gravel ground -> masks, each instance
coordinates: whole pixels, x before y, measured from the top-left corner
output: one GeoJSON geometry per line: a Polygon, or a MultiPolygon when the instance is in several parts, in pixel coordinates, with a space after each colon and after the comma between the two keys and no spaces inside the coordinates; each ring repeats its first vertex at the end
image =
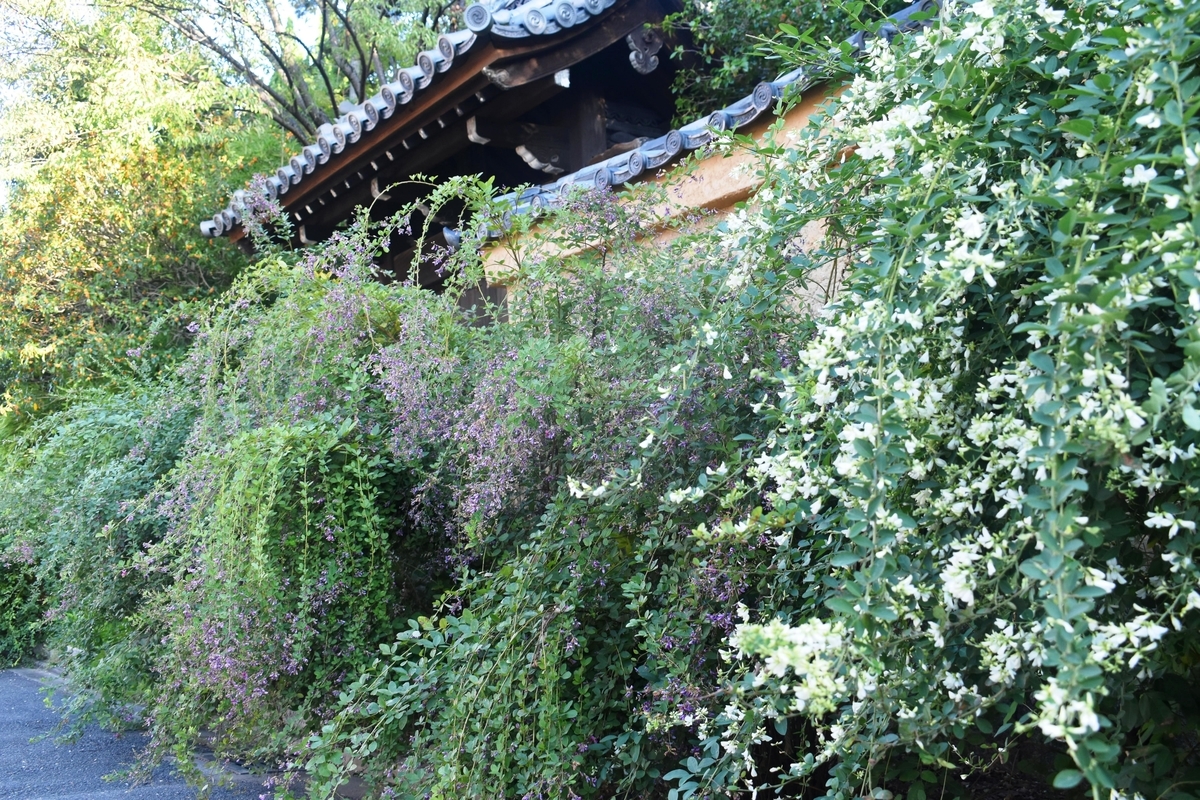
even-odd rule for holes
{"type": "MultiPolygon", "coordinates": [[[[30,742],[52,729],[57,721],[56,715],[45,704],[39,691],[44,682],[55,680],[51,673],[35,669],[0,670],[0,800],[193,800],[197,793],[167,766],[154,772],[150,782],[134,787],[127,781],[108,781],[103,777],[131,765],[136,750],[145,746],[147,736],[139,733],[128,733],[118,736],[91,725],[80,739],[70,744],[56,745],[51,738],[30,742]]],[[[212,800],[257,800],[264,791],[255,776],[230,774],[231,787],[214,789],[212,800]]]]}

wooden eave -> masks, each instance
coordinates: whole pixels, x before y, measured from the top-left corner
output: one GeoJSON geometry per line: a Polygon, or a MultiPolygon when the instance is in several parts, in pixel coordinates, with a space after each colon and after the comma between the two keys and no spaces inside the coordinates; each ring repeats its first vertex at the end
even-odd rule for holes
{"type": "MultiPolygon", "coordinates": [[[[427,87],[415,92],[408,103],[397,106],[390,117],[380,118],[375,127],[344,147],[276,197],[295,223],[302,225],[315,218],[345,218],[356,206],[373,199],[377,191],[383,191],[381,180],[399,179],[430,168],[466,144],[466,119],[488,102],[503,97],[506,92],[543,81],[605,49],[646,23],[658,22],[674,4],[672,0],[618,0],[601,15],[585,24],[547,34],[512,40],[484,32],[442,73],[433,74],[427,87]]],[[[222,213],[230,223],[216,233],[237,242],[246,237],[236,198],[222,213]]]]}

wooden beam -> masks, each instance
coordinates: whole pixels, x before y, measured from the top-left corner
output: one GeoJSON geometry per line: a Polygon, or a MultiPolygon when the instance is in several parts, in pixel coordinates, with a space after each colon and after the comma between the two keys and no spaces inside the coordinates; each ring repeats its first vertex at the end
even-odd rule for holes
{"type": "Polygon", "coordinates": [[[664,15],[656,3],[648,2],[632,2],[606,16],[598,26],[592,28],[566,46],[557,48],[543,54],[531,55],[520,60],[508,59],[489,68],[489,73],[493,82],[502,88],[511,89],[553,74],[580,62],[620,40],[648,23],[660,23],[664,15]]]}
{"type": "Polygon", "coordinates": [[[339,194],[338,198],[312,216],[314,234],[323,238],[328,236],[341,221],[350,217],[356,208],[369,205],[376,200],[374,191],[386,192],[390,197],[384,202],[388,208],[396,208],[416,200],[428,193],[431,189],[420,186],[403,186],[388,188],[391,184],[407,179],[411,174],[428,170],[468,145],[465,126],[460,121],[457,125],[440,132],[424,147],[412,151],[401,167],[392,162],[395,168],[382,170],[376,178],[374,188],[369,180],[339,194]]]}
{"type": "Polygon", "coordinates": [[[321,166],[280,199],[289,211],[299,203],[322,194],[346,174],[361,170],[387,145],[418,134],[418,129],[435,126],[438,116],[453,112],[453,108],[490,84],[484,70],[498,64],[548,63],[548,59],[559,61],[555,53],[570,54],[562,64],[548,72],[523,68],[521,83],[502,87],[511,88],[538,80],[573,64],[621,38],[646,21],[658,21],[663,16],[659,3],[646,0],[626,0],[623,6],[616,7],[596,26],[571,28],[553,37],[534,37],[514,46],[494,40],[476,44],[444,74],[434,78],[435,83],[425,90],[418,92],[409,104],[397,107],[391,118],[381,120],[374,130],[364,133],[359,141],[337,157],[335,163],[321,166]],[[549,54],[545,59],[539,56],[547,50],[549,54]]]}
{"type": "MultiPolygon", "coordinates": [[[[535,84],[546,97],[563,89],[553,81],[554,74],[598,52],[647,22],[661,21],[665,7],[679,5],[675,0],[623,0],[596,25],[572,28],[552,37],[534,37],[515,43],[498,40],[478,43],[454,63],[452,70],[434,77],[435,84],[417,93],[409,104],[398,106],[390,119],[381,119],[373,130],[364,132],[359,141],[313,172],[279,198],[286,212],[299,213],[308,205],[316,209],[325,201],[320,218],[330,219],[330,202],[340,209],[347,192],[361,196],[343,186],[346,178],[360,172],[373,175],[372,163],[381,164],[386,150],[391,152],[388,161],[399,160],[407,174],[429,167],[428,159],[420,159],[421,166],[414,166],[413,155],[429,146],[429,139],[440,140],[452,129],[466,131],[456,111],[493,84],[508,89],[535,84]],[[510,75],[503,81],[489,80],[484,69],[495,75],[494,66],[510,75]],[[328,195],[331,188],[339,189],[336,201],[328,195]]],[[[245,235],[239,224],[228,235],[235,243],[245,235]]],[[[528,98],[511,105],[508,93],[498,106],[523,106],[528,98]]],[[[496,117],[512,118],[528,109],[509,111],[496,117]]],[[[572,169],[586,164],[572,153],[572,169]]],[[[588,155],[604,150],[603,143],[588,155]]]]}
{"type": "Polygon", "coordinates": [[[467,121],[468,138],[475,143],[494,147],[513,148],[524,145],[531,145],[558,150],[565,150],[569,145],[568,133],[565,128],[528,122],[501,122],[473,117],[467,121]]]}
{"type": "Polygon", "coordinates": [[[552,75],[514,89],[507,90],[485,105],[474,115],[481,119],[508,121],[517,119],[530,110],[543,104],[564,91],[565,87],[552,75]]]}
{"type": "Polygon", "coordinates": [[[590,164],[596,156],[607,149],[607,134],[606,130],[607,110],[605,100],[595,93],[589,93],[582,95],[576,110],[576,130],[578,134],[574,143],[571,166],[572,172],[590,164]]]}
{"type": "MultiPolygon", "coordinates": [[[[341,220],[349,217],[356,207],[371,204],[376,198],[376,191],[385,192],[390,184],[406,179],[415,172],[428,171],[456,153],[469,146],[467,121],[455,115],[445,130],[441,129],[427,140],[420,139],[419,134],[410,139],[411,150],[405,150],[400,144],[391,149],[395,157],[390,159],[377,148],[372,158],[366,160],[362,173],[365,177],[360,183],[357,179],[357,172],[349,176],[351,187],[337,190],[339,196],[322,207],[312,202],[315,213],[310,215],[300,206],[290,209],[300,212],[314,239],[327,237],[341,220]]],[[[503,94],[501,102],[490,102],[480,105],[474,94],[463,100],[459,107],[476,109],[475,117],[486,125],[507,123],[511,118],[539,105],[563,90],[551,77],[503,94]]],[[[417,199],[428,191],[391,190],[392,197],[385,207],[394,208],[417,199]]],[[[242,234],[239,226],[229,237],[234,240],[242,234]]]]}

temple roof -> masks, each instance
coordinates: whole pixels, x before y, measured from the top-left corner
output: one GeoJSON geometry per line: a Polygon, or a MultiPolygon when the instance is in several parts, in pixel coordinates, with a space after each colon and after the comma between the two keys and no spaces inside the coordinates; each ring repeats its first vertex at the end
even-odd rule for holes
{"type": "MultiPolygon", "coordinates": [[[[412,175],[427,169],[449,145],[451,126],[463,142],[489,143],[481,133],[475,116],[485,104],[520,86],[535,102],[571,84],[569,68],[625,37],[630,67],[645,76],[659,66],[657,52],[663,41],[647,29],[675,7],[675,0],[486,0],[471,5],[464,11],[465,30],[439,36],[435,48],[421,52],[414,65],[397,71],[380,92],[319,129],[316,141],[304,147],[267,179],[263,191],[278,200],[300,226],[300,240],[308,243],[303,225],[307,220],[348,216],[355,206],[386,195],[379,177],[412,175]],[[333,206],[323,212],[313,206],[333,206]]],[[[607,187],[623,184],[709,143],[719,131],[739,129],[766,114],[789,88],[802,90],[813,81],[803,69],[792,70],[773,81],[760,83],[749,95],[692,122],[656,136],[641,136],[613,149],[620,152],[573,170],[550,183],[507,196],[520,211],[554,203],[561,192],[573,186],[607,187]]],[[[246,190],[235,192],[228,206],[200,224],[203,235],[240,237],[246,190]]],[[[935,0],[921,0],[889,18],[877,34],[889,38],[924,24],[912,16],[935,7],[935,0]]],[[[531,150],[519,146],[516,150],[532,168],[551,174],[564,171],[541,161],[531,150]]],[[[867,35],[859,33],[846,40],[857,50],[864,49],[867,35]]]]}
{"type": "MultiPolygon", "coordinates": [[[[512,202],[516,213],[554,204],[561,193],[575,186],[606,188],[632,181],[647,170],[656,169],[686,153],[707,145],[721,132],[739,129],[755,121],[773,108],[776,102],[787,90],[802,91],[815,81],[804,68],[797,68],[784,74],[773,81],[759,83],[751,93],[735,102],[655,139],[645,142],[632,151],[616,155],[600,163],[562,177],[551,183],[501,197],[512,202]]],[[[895,35],[921,27],[925,21],[911,19],[915,14],[937,7],[935,0],[920,0],[890,17],[877,34],[890,41],[895,35]]],[[[863,50],[869,37],[862,31],[846,40],[858,53],[863,50]]]]}

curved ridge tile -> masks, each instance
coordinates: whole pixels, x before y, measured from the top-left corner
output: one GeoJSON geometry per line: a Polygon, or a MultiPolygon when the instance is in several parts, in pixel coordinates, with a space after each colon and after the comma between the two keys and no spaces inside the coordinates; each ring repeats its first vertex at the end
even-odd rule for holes
{"type": "Polygon", "coordinates": [[[519,0],[515,2],[500,0],[484,0],[471,4],[464,12],[464,19],[469,30],[479,33],[489,31],[496,36],[511,39],[517,39],[543,35],[552,35],[585,22],[612,7],[616,0],[519,0]]]}

